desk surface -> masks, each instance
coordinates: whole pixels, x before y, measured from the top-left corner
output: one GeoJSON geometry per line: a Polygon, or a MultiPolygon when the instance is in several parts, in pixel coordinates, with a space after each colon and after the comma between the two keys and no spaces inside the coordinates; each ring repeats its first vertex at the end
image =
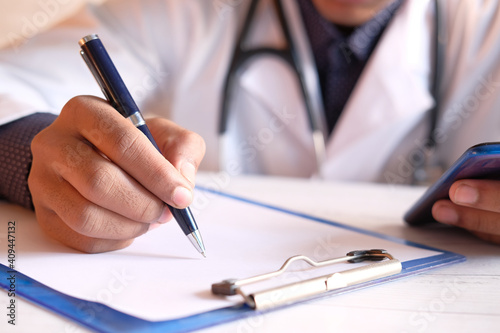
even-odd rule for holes
{"type": "MultiPolygon", "coordinates": [[[[369,184],[328,182],[260,177],[231,177],[221,174],[203,174],[198,177],[198,184],[214,189],[315,216],[356,226],[462,254],[468,258],[465,263],[437,269],[424,274],[355,292],[307,303],[208,329],[202,332],[330,332],[334,330],[356,332],[372,331],[389,332],[441,332],[445,331],[464,332],[494,332],[500,327],[500,247],[480,241],[463,230],[452,228],[411,228],[404,225],[402,215],[425,189],[369,184]]],[[[86,332],[81,327],[27,302],[18,300],[17,325],[13,328],[4,317],[0,322],[0,332],[86,332]]],[[[5,309],[7,296],[0,298],[0,306],[5,309]]],[[[5,204],[2,209],[19,209],[5,204]]],[[[2,217],[9,213],[4,211],[2,217]]]]}

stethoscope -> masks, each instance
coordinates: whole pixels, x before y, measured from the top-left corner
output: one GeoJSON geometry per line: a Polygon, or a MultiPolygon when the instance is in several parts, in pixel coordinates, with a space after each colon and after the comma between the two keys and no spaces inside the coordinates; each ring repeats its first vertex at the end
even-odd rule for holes
{"type": "MultiPolygon", "coordinates": [[[[240,75],[248,66],[249,61],[255,57],[267,55],[280,58],[289,65],[298,79],[307,114],[307,118],[312,135],[318,175],[321,175],[321,167],[325,158],[326,144],[326,137],[322,117],[324,110],[322,102],[313,96],[311,88],[308,84],[311,80],[306,80],[305,75],[308,66],[314,66],[314,71],[317,75],[315,63],[306,63],[300,59],[298,48],[291,34],[291,28],[288,22],[281,0],[272,0],[286,44],[284,48],[280,49],[267,47],[246,48],[245,44],[260,0],[252,0],[238,38],[224,83],[219,127],[220,151],[224,152],[224,148],[230,107],[240,75]]],[[[435,11],[434,20],[435,29],[433,39],[433,75],[431,83],[431,94],[435,102],[433,107],[429,111],[429,127],[426,144],[428,152],[425,154],[429,156],[436,145],[435,133],[440,105],[439,90],[441,84],[444,58],[445,43],[444,32],[445,25],[441,17],[441,5],[439,0],[434,0],[434,7],[435,11]]],[[[422,161],[421,165],[416,165],[414,174],[415,182],[424,177],[426,161],[422,161]]],[[[223,166],[224,154],[221,152],[221,166],[223,166]]],[[[320,80],[316,77],[316,83],[320,80]]]]}

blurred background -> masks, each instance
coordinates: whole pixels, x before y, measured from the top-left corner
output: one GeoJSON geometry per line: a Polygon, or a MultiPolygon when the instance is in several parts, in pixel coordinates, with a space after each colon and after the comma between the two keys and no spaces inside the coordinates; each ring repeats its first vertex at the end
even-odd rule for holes
{"type": "Polygon", "coordinates": [[[105,0],[21,0],[17,1],[7,0],[0,0],[0,48],[11,46],[24,42],[38,33],[47,29],[72,14],[87,2],[101,3],[105,0]]]}

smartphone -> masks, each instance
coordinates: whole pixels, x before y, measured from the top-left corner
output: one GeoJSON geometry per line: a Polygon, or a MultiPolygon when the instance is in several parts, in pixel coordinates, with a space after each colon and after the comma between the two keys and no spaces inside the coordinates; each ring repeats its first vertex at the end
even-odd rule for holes
{"type": "Polygon", "coordinates": [[[490,143],[484,143],[473,146],[466,150],[462,156],[442,175],[404,215],[404,220],[411,225],[419,225],[434,222],[431,211],[433,205],[437,200],[449,198],[449,189],[454,182],[461,179],[485,179],[500,180],[500,142],[492,142],[490,143]]]}

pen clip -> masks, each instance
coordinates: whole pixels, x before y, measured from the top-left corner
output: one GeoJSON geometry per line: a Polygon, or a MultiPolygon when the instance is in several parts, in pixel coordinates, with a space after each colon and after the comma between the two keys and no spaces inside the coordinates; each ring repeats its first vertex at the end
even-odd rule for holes
{"type": "Polygon", "coordinates": [[[98,84],[106,99],[110,102],[112,101],[112,98],[106,85],[104,80],[103,80],[101,75],[97,68],[97,67],[92,59],[90,59],[84,51],[83,48],[80,52],[80,53],[84,61],[87,65],[90,71],[98,84]]]}
{"type": "Polygon", "coordinates": [[[384,250],[375,249],[371,250],[361,250],[348,252],[346,256],[317,262],[306,256],[300,255],[287,259],[280,269],[276,271],[243,279],[230,279],[217,283],[212,284],[212,293],[218,295],[229,296],[238,294],[242,296],[246,304],[254,309],[264,309],[279,306],[309,298],[329,291],[354,285],[399,273],[402,269],[401,262],[384,250]],[[248,294],[242,291],[243,286],[276,277],[284,273],[293,262],[301,260],[316,268],[342,262],[351,263],[358,263],[364,261],[379,261],[379,262],[344,271],[321,276],[248,294]]]}

